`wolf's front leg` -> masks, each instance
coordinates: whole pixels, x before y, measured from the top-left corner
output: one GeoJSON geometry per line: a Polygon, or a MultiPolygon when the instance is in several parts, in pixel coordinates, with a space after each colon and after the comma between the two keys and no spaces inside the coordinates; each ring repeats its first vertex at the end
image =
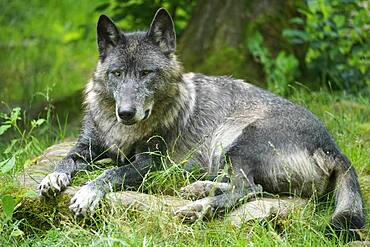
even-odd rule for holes
{"type": "Polygon", "coordinates": [[[95,208],[106,193],[122,189],[123,187],[140,185],[146,173],[150,171],[153,163],[150,155],[142,154],[136,157],[135,161],[128,165],[114,168],[107,170],[94,180],[82,187],[74,196],[71,200],[70,209],[76,216],[80,215],[84,215],[88,212],[93,213],[95,208]]]}
{"type": "Polygon", "coordinates": [[[50,173],[43,179],[38,187],[39,194],[47,197],[54,196],[65,189],[69,185],[74,174],[79,170],[83,170],[87,169],[92,160],[97,157],[97,153],[94,148],[79,141],[78,141],[74,147],[65,158],[62,159],[57,165],[54,172],[50,173]]]}

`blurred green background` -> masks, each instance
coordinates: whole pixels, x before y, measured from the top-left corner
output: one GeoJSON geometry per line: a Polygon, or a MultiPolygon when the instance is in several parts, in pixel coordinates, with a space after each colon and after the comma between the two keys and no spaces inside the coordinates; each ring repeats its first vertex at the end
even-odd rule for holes
{"type": "Polygon", "coordinates": [[[166,7],[174,17],[178,39],[178,54],[187,71],[203,72],[214,75],[224,74],[238,77],[267,88],[281,95],[289,95],[292,87],[299,87],[303,84],[311,89],[327,88],[331,90],[343,90],[356,94],[368,94],[370,82],[369,1],[343,0],[291,1],[263,0],[259,1],[219,0],[192,1],[156,0],[112,0],[48,1],[36,0],[24,1],[16,0],[10,1],[0,0],[1,15],[0,20],[0,95],[1,103],[0,110],[5,111],[14,106],[20,106],[33,116],[42,110],[46,100],[53,103],[57,112],[71,113],[80,111],[81,90],[91,74],[97,61],[97,52],[95,38],[95,24],[99,14],[106,13],[116,21],[122,29],[128,31],[147,28],[156,10],[162,6],[166,7]]]}

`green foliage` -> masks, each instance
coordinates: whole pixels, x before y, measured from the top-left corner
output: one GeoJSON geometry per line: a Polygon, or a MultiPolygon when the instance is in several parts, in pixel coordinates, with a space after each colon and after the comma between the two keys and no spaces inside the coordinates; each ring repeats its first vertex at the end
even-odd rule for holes
{"type": "MultiPolygon", "coordinates": [[[[40,118],[29,121],[25,120],[20,127],[19,123],[22,119],[21,114],[22,112],[20,107],[16,107],[11,110],[9,114],[4,113],[0,113],[0,127],[1,131],[0,136],[5,135],[7,131],[12,131],[12,133],[9,133],[12,137],[7,144],[3,143],[3,153],[2,161],[0,161],[0,174],[5,174],[11,172],[15,166],[17,157],[22,156],[27,153],[31,150],[36,150],[41,151],[41,147],[40,143],[36,137],[35,139],[34,132],[35,130],[40,128],[50,120],[48,119],[40,118]]],[[[47,110],[50,111],[50,108],[47,110]]]]}
{"type": "Polygon", "coordinates": [[[336,88],[356,91],[370,86],[370,24],[369,6],[368,1],[358,0],[307,0],[306,8],[299,10],[304,17],[296,17],[290,21],[299,28],[284,30],[283,35],[288,38],[294,44],[304,45],[308,48],[305,57],[305,62],[308,68],[308,74],[314,75],[318,75],[318,78],[313,78],[320,81],[322,85],[332,84],[336,88]]]}
{"type": "Polygon", "coordinates": [[[2,198],[1,199],[3,211],[3,216],[5,217],[5,221],[10,220],[14,211],[16,204],[15,200],[12,196],[8,195],[4,195],[0,197],[2,198]]]}
{"type": "Polygon", "coordinates": [[[263,39],[262,35],[257,31],[253,36],[248,39],[247,44],[249,50],[256,59],[262,64],[264,72],[266,77],[268,89],[280,95],[286,95],[288,92],[289,84],[294,82],[294,80],[298,74],[298,61],[296,57],[292,54],[288,54],[284,51],[280,51],[276,57],[277,58],[273,58],[267,48],[263,46],[263,39]]]}
{"type": "MultiPolygon", "coordinates": [[[[13,131],[13,136],[11,140],[1,148],[0,151],[2,154],[0,157],[0,176],[10,176],[23,168],[23,164],[18,161],[22,161],[22,157],[26,156],[35,151],[41,151],[43,147],[40,144],[39,140],[33,136],[34,130],[43,125],[46,121],[46,119],[41,119],[33,120],[27,123],[27,127],[20,127],[19,122],[21,119],[21,108],[17,107],[12,109],[9,114],[4,113],[0,113],[0,120],[1,118],[0,127],[1,131],[0,136],[5,134],[9,131],[13,131]]],[[[12,195],[5,192],[0,198],[2,202],[2,217],[7,221],[11,218],[16,205],[16,198],[12,195]]]]}
{"type": "Polygon", "coordinates": [[[217,75],[231,75],[236,78],[244,77],[246,76],[245,71],[245,59],[242,52],[237,49],[229,47],[225,47],[216,51],[209,55],[205,60],[199,67],[199,71],[206,74],[217,75]]]}
{"type": "MultiPolygon", "coordinates": [[[[70,0],[60,1],[31,0],[26,3],[20,0],[8,1],[1,0],[0,5],[1,12],[0,19],[0,70],[1,82],[0,99],[14,106],[19,104],[26,110],[31,105],[36,106],[42,103],[44,99],[35,92],[44,91],[46,87],[54,89],[51,96],[55,99],[60,99],[82,88],[86,82],[97,60],[97,52],[95,38],[95,24],[98,16],[93,11],[99,0],[83,1],[74,1],[70,0]]],[[[0,111],[4,110],[0,105],[0,111]]]]}
{"type": "MultiPolygon", "coordinates": [[[[5,219],[10,219],[16,204],[15,202],[19,202],[24,197],[32,197],[32,194],[19,194],[17,188],[13,183],[24,167],[33,163],[34,157],[40,154],[51,142],[55,142],[55,139],[62,139],[64,135],[63,131],[60,127],[56,128],[52,126],[51,121],[52,117],[52,108],[49,101],[45,109],[45,114],[46,118],[27,119],[25,112],[18,106],[8,111],[8,113],[0,112],[0,137],[2,138],[0,144],[0,175],[1,179],[4,184],[0,188],[0,199],[2,202],[0,209],[1,217],[5,219]]],[[[48,93],[43,95],[47,98],[48,93]]]]}
{"type": "Polygon", "coordinates": [[[95,12],[101,13],[108,10],[113,13],[112,18],[117,21],[119,21],[120,26],[125,30],[149,29],[148,28],[155,12],[162,6],[168,10],[175,21],[175,26],[177,34],[181,34],[191,16],[191,12],[197,1],[187,0],[180,1],[174,0],[154,0],[156,1],[148,0],[110,0],[102,3],[96,7],[95,12]]]}
{"type": "Polygon", "coordinates": [[[12,155],[14,156],[10,156],[12,157],[1,162],[0,163],[0,172],[3,174],[5,174],[11,171],[15,166],[15,155],[12,155]]]}

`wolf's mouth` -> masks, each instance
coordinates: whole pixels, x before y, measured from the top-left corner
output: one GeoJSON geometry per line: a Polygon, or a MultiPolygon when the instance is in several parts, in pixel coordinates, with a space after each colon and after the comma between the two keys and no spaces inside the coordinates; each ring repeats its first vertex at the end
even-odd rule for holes
{"type": "MultiPolygon", "coordinates": [[[[134,119],[130,120],[126,120],[120,119],[119,121],[125,125],[132,125],[137,123],[137,121],[133,120],[134,119]]],[[[139,121],[143,121],[147,119],[150,115],[150,109],[149,109],[145,111],[145,114],[143,119],[139,121]]]]}

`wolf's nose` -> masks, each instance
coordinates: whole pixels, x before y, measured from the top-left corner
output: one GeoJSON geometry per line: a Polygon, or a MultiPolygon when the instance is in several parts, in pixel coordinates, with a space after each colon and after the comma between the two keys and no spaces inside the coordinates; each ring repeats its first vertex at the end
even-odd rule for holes
{"type": "Polygon", "coordinates": [[[126,121],[130,120],[135,117],[136,109],[134,108],[128,108],[126,109],[119,109],[118,111],[118,115],[122,120],[126,120],[126,121]]]}

